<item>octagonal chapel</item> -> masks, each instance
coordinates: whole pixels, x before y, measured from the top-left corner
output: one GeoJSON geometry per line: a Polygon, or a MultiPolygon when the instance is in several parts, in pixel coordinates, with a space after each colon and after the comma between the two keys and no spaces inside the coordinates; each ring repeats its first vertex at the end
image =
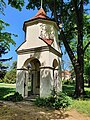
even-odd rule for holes
{"type": "Polygon", "coordinates": [[[32,95],[37,95],[41,97],[46,97],[50,96],[52,90],[54,89],[58,92],[61,91],[62,87],[61,76],[61,53],[60,46],[58,40],[58,31],[59,29],[55,21],[54,21],[48,17],[47,18],[45,11],[44,12],[43,8],[40,8],[36,15],[32,18],[29,20],[24,22],[23,29],[25,32],[25,40],[16,50],[18,55],[17,62],[17,74],[16,87],[16,91],[20,93],[24,97],[28,97],[32,95]]]}

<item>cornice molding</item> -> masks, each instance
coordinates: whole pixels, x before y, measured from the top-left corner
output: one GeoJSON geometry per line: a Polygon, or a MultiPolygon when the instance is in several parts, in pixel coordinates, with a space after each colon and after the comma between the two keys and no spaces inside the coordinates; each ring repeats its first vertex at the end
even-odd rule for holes
{"type": "Polygon", "coordinates": [[[24,53],[25,54],[38,52],[49,51],[49,47],[47,46],[44,46],[35,48],[26,49],[18,50],[17,53],[20,54],[24,53]]]}
{"type": "Polygon", "coordinates": [[[42,52],[47,51],[51,52],[59,57],[63,56],[62,55],[61,53],[49,45],[48,46],[44,46],[35,48],[26,49],[18,50],[17,53],[20,54],[27,54],[31,53],[42,52]]]}

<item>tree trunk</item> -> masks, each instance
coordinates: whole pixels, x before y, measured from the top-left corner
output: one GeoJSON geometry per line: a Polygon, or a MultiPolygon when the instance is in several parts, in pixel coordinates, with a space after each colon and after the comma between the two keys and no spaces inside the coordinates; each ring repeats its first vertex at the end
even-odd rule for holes
{"type": "Polygon", "coordinates": [[[84,94],[84,80],[83,73],[84,69],[82,68],[84,67],[83,64],[84,66],[83,61],[83,51],[79,50],[81,51],[81,55],[79,52],[79,56],[77,61],[68,43],[66,38],[65,37],[64,32],[61,30],[62,37],[64,45],[68,54],[73,65],[76,76],[76,83],[74,96],[78,98],[78,97],[82,97],[84,94]]]}
{"type": "Polygon", "coordinates": [[[77,69],[75,73],[76,75],[76,83],[74,96],[75,98],[82,97],[83,97],[84,93],[84,79],[82,70],[78,69],[77,69]]]}
{"type": "Polygon", "coordinates": [[[76,72],[76,81],[75,96],[78,97],[82,97],[84,94],[84,79],[83,75],[84,71],[84,57],[83,42],[83,0],[80,1],[80,6],[78,6],[78,2],[77,4],[76,0],[73,0],[73,4],[75,9],[76,17],[76,21],[77,27],[78,33],[77,31],[78,36],[77,51],[77,62],[79,65],[79,70],[76,66],[75,74],[76,72]]]}

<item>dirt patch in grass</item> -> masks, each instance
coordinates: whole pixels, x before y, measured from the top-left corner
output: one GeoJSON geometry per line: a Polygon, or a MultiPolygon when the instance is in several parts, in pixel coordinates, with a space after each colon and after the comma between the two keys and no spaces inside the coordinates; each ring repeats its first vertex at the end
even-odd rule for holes
{"type": "Polygon", "coordinates": [[[66,120],[90,120],[90,117],[87,116],[79,113],[75,110],[74,109],[66,111],[58,110],[54,110],[47,108],[41,107],[37,107],[31,102],[26,101],[14,103],[12,102],[6,102],[0,101],[0,120],[63,120],[61,119],[66,120]]]}

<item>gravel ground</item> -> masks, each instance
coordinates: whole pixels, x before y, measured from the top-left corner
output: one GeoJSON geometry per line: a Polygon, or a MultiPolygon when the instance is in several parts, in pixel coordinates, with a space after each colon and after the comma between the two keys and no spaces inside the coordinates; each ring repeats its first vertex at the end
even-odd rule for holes
{"type": "Polygon", "coordinates": [[[87,116],[83,114],[78,113],[76,110],[72,109],[67,111],[57,110],[52,110],[48,108],[40,107],[36,107],[35,104],[34,106],[32,102],[27,101],[17,102],[18,103],[0,101],[0,120],[90,120],[90,117],[87,116]]]}

